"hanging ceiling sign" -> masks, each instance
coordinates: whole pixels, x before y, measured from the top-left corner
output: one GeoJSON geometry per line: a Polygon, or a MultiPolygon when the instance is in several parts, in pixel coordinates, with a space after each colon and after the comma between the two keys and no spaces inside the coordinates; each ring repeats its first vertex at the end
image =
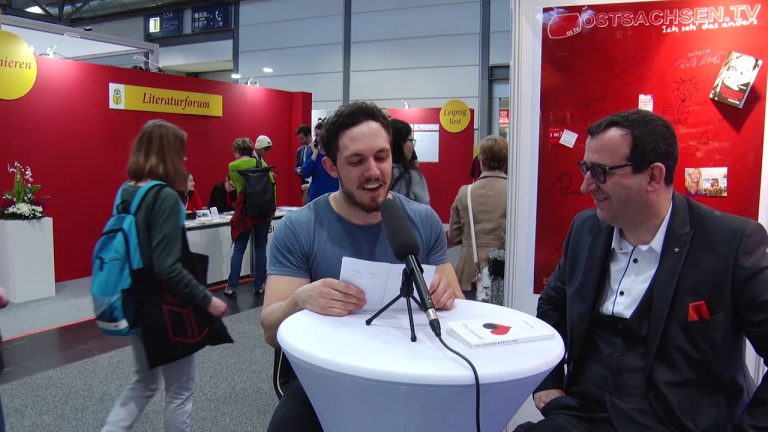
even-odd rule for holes
{"type": "Polygon", "coordinates": [[[160,37],[182,35],[182,10],[173,10],[145,16],[146,28],[146,33],[149,39],[160,37]]]}
{"type": "Polygon", "coordinates": [[[190,92],[136,86],[114,83],[109,83],[109,108],[113,109],[183,114],[222,117],[222,111],[223,99],[221,95],[190,92]]]}
{"type": "Polygon", "coordinates": [[[230,16],[231,12],[231,5],[228,3],[222,4],[196,7],[192,8],[192,33],[232,28],[230,16]]]}
{"type": "Polygon", "coordinates": [[[0,99],[7,100],[14,100],[22,97],[30,91],[36,81],[37,71],[36,59],[32,50],[26,42],[16,35],[6,31],[0,31],[0,99]]]}

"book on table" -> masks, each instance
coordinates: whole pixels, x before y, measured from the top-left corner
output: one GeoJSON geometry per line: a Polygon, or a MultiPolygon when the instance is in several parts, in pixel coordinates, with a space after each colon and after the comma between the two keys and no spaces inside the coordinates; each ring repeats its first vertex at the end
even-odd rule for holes
{"type": "Polygon", "coordinates": [[[507,344],[530,342],[554,338],[555,334],[554,330],[542,322],[532,317],[514,317],[516,318],[493,319],[475,319],[447,322],[449,333],[463,343],[473,348],[507,344]]]}

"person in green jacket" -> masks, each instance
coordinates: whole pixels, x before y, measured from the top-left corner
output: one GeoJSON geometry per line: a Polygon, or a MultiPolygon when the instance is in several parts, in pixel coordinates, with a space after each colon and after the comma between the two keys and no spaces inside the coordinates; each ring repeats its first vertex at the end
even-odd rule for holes
{"type": "MultiPolygon", "coordinates": [[[[244,209],[245,181],[237,171],[252,168],[269,166],[263,158],[273,145],[271,141],[266,135],[260,135],[257,139],[255,144],[248,138],[236,138],[231,146],[235,160],[228,165],[229,177],[237,190],[237,197],[234,208],[235,212],[231,222],[231,236],[233,243],[233,252],[230,264],[230,270],[224,294],[230,296],[235,296],[241,273],[243,257],[252,232],[254,239],[252,249],[252,272],[254,276],[254,294],[263,294],[266,277],[266,249],[268,233],[272,215],[256,218],[246,215],[244,209]]],[[[273,185],[275,179],[271,173],[273,185]]]]}

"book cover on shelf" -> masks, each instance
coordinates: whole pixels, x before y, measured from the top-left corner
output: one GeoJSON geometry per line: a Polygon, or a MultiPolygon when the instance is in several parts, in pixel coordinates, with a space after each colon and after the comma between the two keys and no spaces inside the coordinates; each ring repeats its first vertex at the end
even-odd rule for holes
{"type": "Polygon", "coordinates": [[[732,51],[729,54],[723,64],[710,94],[710,98],[739,108],[742,108],[763,61],[752,56],[732,51]]]}
{"type": "Polygon", "coordinates": [[[470,347],[482,347],[506,344],[529,342],[554,338],[554,330],[531,317],[532,318],[500,319],[477,319],[447,322],[449,333],[470,347]]]}

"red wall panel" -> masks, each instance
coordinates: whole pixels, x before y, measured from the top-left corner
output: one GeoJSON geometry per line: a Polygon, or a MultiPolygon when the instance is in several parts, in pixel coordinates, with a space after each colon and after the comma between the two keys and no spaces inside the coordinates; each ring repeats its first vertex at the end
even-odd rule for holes
{"type": "MultiPolygon", "coordinates": [[[[49,195],[46,214],[54,218],[54,237],[56,281],[67,280],[89,275],[92,249],[110,213],[115,191],[126,178],[125,170],[132,143],[142,125],[152,119],[161,118],[177,125],[188,133],[187,167],[194,175],[202,201],[206,204],[213,185],[227,176],[227,164],[232,160],[231,143],[235,137],[247,136],[254,140],[260,134],[267,134],[273,141],[273,148],[265,160],[278,168],[277,205],[300,205],[300,196],[293,169],[296,140],[293,133],[298,124],[309,121],[311,110],[311,93],[296,93],[63,60],[39,57],[37,82],[27,95],[15,101],[0,100],[0,118],[3,126],[0,141],[0,164],[4,167],[15,160],[31,167],[35,182],[42,185],[41,195],[49,195]],[[109,82],[223,95],[223,117],[211,117],[108,109],[108,86],[109,82]]],[[[11,177],[0,173],[0,192],[10,187],[11,177]]]]}
{"type": "Polygon", "coordinates": [[[768,19],[764,2],[713,1],[675,1],[568,7],[544,10],[542,46],[541,110],[534,292],[540,292],[562,253],[562,245],[570,222],[577,212],[593,206],[592,199],[579,193],[582,177],[575,165],[584,155],[587,127],[604,116],[617,111],[638,108],[638,94],[653,94],[655,112],[671,121],[678,135],[680,156],[675,175],[675,189],[684,194],[684,167],[728,167],[728,197],[694,197],[703,203],[722,211],[757,219],[765,115],[766,65],[761,68],[744,107],[740,109],[710,100],[709,95],[723,62],[731,50],[768,60],[768,19]],[[573,149],[549,140],[549,133],[564,128],[580,134],[573,149]],[[746,20],[749,14],[756,14],[754,21],[746,20]]]}
{"type": "MultiPolygon", "coordinates": [[[[471,183],[470,171],[473,155],[474,127],[474,110],[470,112],[470,122],[466,129],[457,133],[448,132],[440,126],[439,131],[439,162],[435,163],[420,162],[419,168],[425,176],[429,190],[431,207],[435,210],[444,223],[448,223],[450,218],[450,209],[460,186],[471,183]]],[[[412,124],[439,124],[440,108],[423,108],[397,109],[389,108],[388,111],[393,118],[397,118],[412,124]]]]}

